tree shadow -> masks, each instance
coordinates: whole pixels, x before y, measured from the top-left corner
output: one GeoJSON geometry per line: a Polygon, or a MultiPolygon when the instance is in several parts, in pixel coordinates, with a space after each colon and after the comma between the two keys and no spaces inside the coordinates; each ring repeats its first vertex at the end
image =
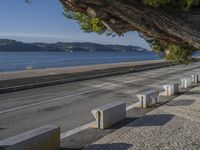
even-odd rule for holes
{"type": "Polygon", "coordinates": [[[60,148],[60,150],[82,150],[84,148],[60,148]]]}
{"type": "Polygon", "coordinates": [[[137,118],[136,117],[134,118],[128,117],[125,119],[121,121],[109,128],[110,129],[118,129],[125,126],[126,127],[134,127],[151,126],[161,126],[165,124],[171,120],[174,116],[175,115],[165,114],[160,114],[158,115],[146,115],[140,118],[141,117],[137,118]]]}
{"type": "Polygon", "coordinates": [[[1,128],[0,126],[0,130],[4,130],[8,128],[1,128]]]}
{"type": "Polygon", "coordinates": [[[191,91],[184,93],[184,95],[199,95],[200,93],[199,91],[191,91]]]}
{"type": "MultiPolygon", "coordinates": [[[[70,143],[69,141],[68,143],[65,141],[66,142],[60,150],[82,150],[85,145],[88,145],[90,146],[86,149],[89,150],[103,150],[116,149],[125,150],[129,149],[132,145],[130,145],[122,143],[111,144],[95,145],[89,145],[89,144],[99,140],[98,135],[100,133],[105,136],[108,134],[103,134],[100,132],[110,133],[113,131],[122,127],[132,127],[132,128],[136,127],[155,126],[161,126],[165,124],[171,120],[174,116],[175,115],[165,114],[160,114],[158,115],[147,115],[140,118],[134,117],[128,117],[122,121],[120,122],[119,122],[110,128],[106,130],[101,131],[103,130],[94,129],[89,131],[85,131],[85,133],[83,134],[79,133],[78,138],[81,138],[78,140],[77,139],[76,135],[74,138],[78,141],[76,141],[70,143]],[[93,134],[97,134],[97,135],[94,136],[93,134]],[[83,144],[79,144],[82,142],[83,142],[83,144]],[[83,141],[86,140],[86,142],[83,141]],[[96,136],[97,136],[97,138],[95,137],[96,136]]],[[[73,139],[70,139],[70,142],[71,140],[73,141],[73,139]]]]}
{"type": "Polygon", "coordinates": [[[110,150],[111,149],[116,150],[114,149],[118,150],[116,149],[123,150],[127,150],[131,147],[133,146],[131,144],[121,143],[112,143],[110,144],[100,144],[90,145],[85,149],[88,150],[110,150]]]}
{"type": "MultiPolygon", "coordinates": [[[[131,147],[133,146],[131,144],[121,143],[112,143],[110,144],[93,144],[88,146],[83,150],[108,150],[113,149],[113,150],[117,149],[122,150],[127,150],[131,147]]],[[[81,150],[84,148],[62,148],[59,150],[81,150]]]]}
{"type": "Polygon", "coordinates": [[[166,105],[169,106],[175,106],[173,107],[180,106],[188,106],[193,104],[196,100],[192,100],[180,99],[182,100],[177,100],[166,105]]]}
{"type": "Polygon", "coordinates": [[[117,123],[110,128],[111,129],[118,129],[124,126],[125,126],[130,123],[136,120],[137,119],[139,118],[135,117],[132,117],[134,118],[128,117],[123,120],[117,123]]]}
{"type": "Polygon", "coordinates": [[[125,126],[128,127],[136,127],[151,126],[161,126],[165,124],[171,120],[174,116],[175,115],[165,114],[161,114],[157,115],[147,115],[125,126]]]}

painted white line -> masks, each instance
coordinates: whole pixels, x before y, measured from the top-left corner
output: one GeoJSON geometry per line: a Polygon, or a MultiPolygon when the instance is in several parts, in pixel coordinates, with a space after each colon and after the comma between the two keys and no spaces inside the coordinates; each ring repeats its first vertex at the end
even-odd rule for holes
{"type": "MultiPolygon", "coordinates": [[[[10,101],[15,101],[20,100],[21,101],[26,100],[31,98],[35,98],[39,97],[37,98],[41,97],[44,99],[44,97],[52,96],[52,94],[41,94],[37,95],[29,96],[20,97],[16,98],[6,99],[6,101],[9,105],[10,101]]],[[[42,98],[40,98],[40,99],[41,99],[42,98]]],[[[5,104],[6,104],[6,103],[5,102],[5,104]]]]}
{"type": "Polygon", "coordinates": [[[138,106],[138,102],[135,103],[126,107],[126,111],[128,111],[138,106]]]}
{"type": "Polygon", "coordinates": [[[70,98],[76,96],[89,93],[92,92],[100,90],[98,89],[92,89],[94,90],[90,90],[74,94],[69,95],[62,97],[52,99],[44,101],[31,104],[18,107],[5,110],[1,111],[0,110],[0,114],[8,113],[11,112],[27,108],[39,105],[48,103],[62,100],[66,98],[70,98]]]}
{"type": "Polygon", "coordinates": [[[113,84],[111,83],[104,83],[100,84],[92,86],[92,87],[97,88],[108,85],[113,84]]]}
{"type": "Polygon", "coordinates": [[[80,95],[89,93],[97,91],[102,90],[105,88],[114,87],[121,85],[128,84],[126,83],[131,83],[137,81],[139,81],[149,78],[161,75],[165,75],[163,74],[155,74],[157,75],[153,75],[149,76],[146,78],[137,79],[123,82],[124,83],[114,84],[106,85],[95,89],[82,92],[69,95],[61,97],[48,100],[40,102],[35,103],[22,106],[18,107],[5,110],[1,111],[0,110],[0,114],[3,114],[15,111],[21,110],[27,108],[28,108],[39,105],[48,103],[58,101],[60,101],[64,99],[73,97],[78,96],[80,95]]]}
{"type": "MultiPolygon", "coordinates": [[[[63,133],[62,132],[60,138],[61,140],[75,134],[79,132],[89,128],[93,126],[93,124],[94,126],[96,122],[94,121],[91,122],[86,124],[71,130],[63,133]]],[[[137,105],[137,103],[133,103],[135,104],[129,105],[130,106],[126,107],[126,111],[128,111],[136,107],[137,105]]]]}
{"type": "MultiPolygon", "coordinates": [[[[0,110],[0,114],[3,114],[11,112],[20,110],[31,107],[39,105],[48,103],[58,101],[60,101],[64,99],[73,97],[78,96],[80,95],[89,93],[101,90],[105,89],[103,88],[113,87],[126,84],[129,83],[136,82],[134,81],[139,81],[150,78],[155,77],[161,75],[165,75],[166,73],[160,73],[152,75],[145,77],[147,78],[142,77],[141,79],[137,79],[123,82],[123,83],[116,84],[104,85],[96,89],[86,91],[82,92],[69,95],[62,97],[52,99],[40,102],[35,103],[22,106],[18,107],[5,110],[1,111],[0,110]]],[[[175,71],[167,72],[170,73],[177,71],[176,69],[175,71]]]]}
{"type": "MultiPolygon", "coordinates": [[[[61,140],[72,135],[84,130],[89,128],[93,126],[95,123],[95,121],[93,121],[91,122],[86,124],[74,129],[61,134],[61,140]]],[[[126,111],[128,111],[137,107],[139,102],[137,102],[133,104],[126,107],[126,111]]]]}
{"type": "Polygon", "coordinates": [[[86,129],[87,129],[95,124],[95,121],[88,123],[79,127],[69,131],[65,132],[66,133],[61,133],[60,139],[63,139],[77,133],[86,129]]]}

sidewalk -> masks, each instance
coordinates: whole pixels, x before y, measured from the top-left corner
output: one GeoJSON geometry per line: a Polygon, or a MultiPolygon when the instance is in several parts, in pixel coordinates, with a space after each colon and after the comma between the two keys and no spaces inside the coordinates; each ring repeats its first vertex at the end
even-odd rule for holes
{"type": "Polygon", "coordinates": [[[0,93],[2,93],[20,90],[33,88],[46,86],[66,83],[83,80],[109,76],[122,74],[145,70],[152,69],[174,65],[174,63],[169,61],[161,60],[153,60],[149,61],[145,61],[131,62],[124,63],[104,64],[98,65],[80,66],[76,67],[54,68],[47,69],[33,70],[19,71],[13,72],[6,72],[0,73],[0,93]]]}
{"type": "Polygon", "coordinates": [[[150,65],[164,65],[162,66],[172,65],[173,63],[169,61],[161,60],[151,60],[147,61],[142,61],[130,62],[120,63],[102,64],[97,65],[79,66],[70,67],[56,68],[43,69],[31,70],[18,71],[10,72],[0,72],[0,81],[7,80],[17,79],[26,78],[31,78],[35,77],[48,76],[64,74],[69,74],[86,72],[102,70],[112,69],[128,67],[137,67],[146,66],[147,64],[148,68],[150,65]]]}
{"type": "Polygon", "coordinates": [[[200,150],[200,85],[182,95],[177,97],[173,100],[149,113],[143,117],[136,120],[122,128],[102,139],[88,146],[85,150],[159,150],[200,150]]]}

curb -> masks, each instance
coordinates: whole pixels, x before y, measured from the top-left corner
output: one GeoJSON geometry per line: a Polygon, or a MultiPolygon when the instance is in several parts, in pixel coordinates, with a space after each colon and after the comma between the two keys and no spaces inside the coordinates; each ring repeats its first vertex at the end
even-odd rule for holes
{"type": "MultiPolygon", "coordinates": [[[[20,85],[18,86],[9,86],[1,88],[0,89],[0,94],[5,93],[12,92],[16,91],[29,89],[42,87],[46,86],[50,86],[54,85],[67,83],[79,81],[92,79],[105,77],[110,76],[125,74],[129,73],[142,71],[147,70],[160,68],[175,65],[173,62],[163,62],[156,64],[152,64],[138,65],[130,67],[121,67],[106,69],[101,70],[97,70],[86,72],[70,74],[59,74],[55,76],[57,77],[65,75],[67,76],[68,75],[70,77],[67,77],[59,79],[52,79],[51,76],[46,76],[29,78],[19,79],[15,79],[3,81],[4,83],[5,84],[7,82],[16,82],[20,80],[30,80],[29,83],[20,85]],[[43,81],[38,81],[39,80],[41,80],[41,77],[43,81]],[[43,80],[48,80],[46,81],[43,80]]],[[[0,85],[1,83],[2,81],[0,81],[0,85]]]]}

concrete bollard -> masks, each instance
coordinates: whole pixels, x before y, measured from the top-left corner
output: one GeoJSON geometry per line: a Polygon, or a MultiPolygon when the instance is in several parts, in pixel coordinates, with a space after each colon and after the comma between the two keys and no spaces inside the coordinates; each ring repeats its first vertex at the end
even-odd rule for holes
{"type": "Polygon", "coordinates": [[[60,128],[56,126],[48,125],[23,133],[18,135],[7,139],[3,140],[0,141],[0,150],[59,150],[60,148],[60,128]]]}
{"type": "Polygon", "coordinates": [[[181,79],[182,86],[183,88],[187,88],[191,87],[192,83],[192,79],[188,77],[184,78],[181,79]]]}
{"type": "Polygon", "coordinates": [[[171,96],[178,93],[179,91],[179,83],[168,83],[170,84],[163,85],[163,87],[165,90],[165,95],[167,96],[171,96]]]}
{"type": "Polygon", "coordinates": [[[199,81],[199,75],[197,74],[193,74],[191,75],[192,79],[192,83],[198,83],[199,81]]]}
{"type": "Polygon", "coordinates": [[[144,92],[143,92],[139,94],[137,94],[137,98],[138,97],[140,102],[141,108],[147,108],[157,103],[159,98],[159,91],[157,90],[149,90],[144,92]]]}
{"type": "Polygon", "coordinates": [[[121,121],[126,118],[126,104],[125,102],[121,102],[117,101],[110,104],[94,109],[91,111],[96,120],[96,127],[99,129],[104,129],[108,128],[117,123],[121,121]]]}
{"type": "Polygon", "coordinates": [[[200,82],[200,74],[198,72],[197,74],[198,78],[198,82],[200,82]]]}

